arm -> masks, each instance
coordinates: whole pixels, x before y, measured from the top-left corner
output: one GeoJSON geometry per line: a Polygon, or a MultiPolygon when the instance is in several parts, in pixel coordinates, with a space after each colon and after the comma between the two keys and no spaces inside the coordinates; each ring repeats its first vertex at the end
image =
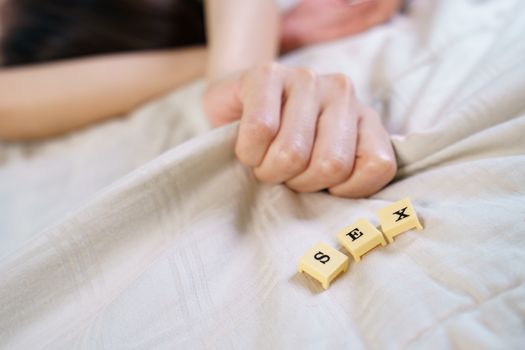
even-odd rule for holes
{"type": "Polygon", "coordinates": [[[206,48],[187,48],[189,49],[111,55],[12,68],[0,69],[0,138],[9,140],[43,138],[75,129],[85,125],[127,112],[144,102],[203,75],[205,70],[206,48]]]}
{"type": "Polygon", "coordinates": [[[276,58],[278,52],[280,13],[275,0],[252,1],[240,0],[206,0],[206,10],[208,41],[210,52],[207,69],[207,75],[211,82],[235,72],[251,68],[259,64],[270,62],[276,58]]]}

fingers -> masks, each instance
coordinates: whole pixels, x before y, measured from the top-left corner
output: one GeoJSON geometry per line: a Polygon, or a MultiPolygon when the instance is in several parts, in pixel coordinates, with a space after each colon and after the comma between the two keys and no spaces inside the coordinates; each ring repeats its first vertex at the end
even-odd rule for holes
{"type": "Polygon", "coordinates": [[[247,73],[238,89],[239,99],[242,103],[242,115],[236,147],[236,153],[241,162],[253,168],[256,178],[267,183],[285,183],[288,187],[299,192],[313,192],[328,188],[331,193],[338,196],[356,198],[369,196],[381,189],[394,178],[397,168],[395,157],[388,133],[384,128],[378,115],[371,109],[363,106],[357,101],[350,78],[340,74],[317,76],[307,69],[289,68],[272,63],[247,73]]]}
{"type": "Polygon", "coordinates": [[[213,83],[206,89],[203,98],[203,108],[213,127],[218,127],[229,123],[239,119],[242,113],[242,102],[239,93],[241,83],[240,74],[232,74],[232,75],[221,80],[213,83]]]}
{"type": "Polygon", "coordinates": [[[277,134],[279,129],[281,110],[281,100],[283,88],[283,68],[276,64],[268,64],[249,72],[244,79],[240,94],[243,101],[243,109],[235,151],[239,160],[246,165],[252,167],[256,167],[260,165],[270,145],[277,134]]]}
{"type": "Polygon", "coordinates": [[[295,69],[288,77],[285,88],[286,101],[283,110],[283,116],[278,134],[269,148],[261,165],[255,169],[255,176],[262,181],[270,183],[281,183],[300,173],[308,166],[314,141],[320,101],[317,92],[317,77],[312,71],[305,69],[295,69]]]}
{"type": "Polygon", "coordinates": [[[340,184],[329,188],[329,192],[337,196],[353,198],[367,197],[377,192],[390,182],[394,177],[396,173],[397,167],[395,156],[388,134],[382,125],[379,117],[376,112],[366,106],[361,109],[361,117],[359,120],[359,135],[357,145],[356,159],[353,171],[348,179],[340,184]]]}
{"type": "Polygon", "coordinates": [[[324,93],[325,102],[323,107],[323,111],[320,117],[313,153],[308,168],[301,174],[286,182],[287,186],[299,192],[315,192],[336,185],[346,180],[352,171],[356,148],[358,108],[352,84],[349,78],[341,74],[336,75],[324,76],[321,80],[321,89],[324,93]]]}

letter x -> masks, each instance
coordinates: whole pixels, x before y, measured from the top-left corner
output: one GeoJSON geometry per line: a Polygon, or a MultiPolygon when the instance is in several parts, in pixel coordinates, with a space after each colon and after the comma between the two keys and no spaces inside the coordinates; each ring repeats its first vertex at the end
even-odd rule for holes
{"type": "Polygon", "coordinates": [[[397,217],[396,222],[409,216],[408,214],[405,214],[405,212],[407,209],[407,207],[405,207],[401,209],[393,213],[393,214],[398,215],[398,219],[397,217]]]}

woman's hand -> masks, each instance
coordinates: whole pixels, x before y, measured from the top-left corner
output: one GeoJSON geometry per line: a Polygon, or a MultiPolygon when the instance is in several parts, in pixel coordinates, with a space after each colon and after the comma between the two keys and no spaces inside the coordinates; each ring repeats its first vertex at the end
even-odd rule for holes
{"type": "Polygon", "coordinates": [[[370,28],[391,18],[401,6],[403,0],[303,0],[296,6],[283,16],[281,28],[281,49],[285,52],[305,46],[361,32],[370,28]]]}
{"type": "Polygon", "coordinates": [[[328,75],[318,75],[308,69],[287,67],[272,62],[211,84],[204,97],[205,109],[213,125],[218,126],[241,118],[236,147],[236,155],[241,162],[253,169],[256,177],[266,183],[284,183],[290,188],[299,192],[311,192],[327,189],[334,195],[353,198],[369,196],[377,192],[392,180],[397,170],[394,152],[387,132],[384,128],[377,113],[357,101],[350,78],[342,74],[328,75]]]}

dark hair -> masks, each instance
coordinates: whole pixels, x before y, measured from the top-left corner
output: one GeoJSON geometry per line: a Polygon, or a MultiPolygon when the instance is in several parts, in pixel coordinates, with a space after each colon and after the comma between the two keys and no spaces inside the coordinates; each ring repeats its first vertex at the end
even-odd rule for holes
{"type": "Polygon", "coordinates": [[[205,43],[204,11],[200,0],[190,0],[8,0],[3,11],[3,19],[4,33],[0,47],[4,65],[15,65],[106,53],[178,47],[205,43]]]}

